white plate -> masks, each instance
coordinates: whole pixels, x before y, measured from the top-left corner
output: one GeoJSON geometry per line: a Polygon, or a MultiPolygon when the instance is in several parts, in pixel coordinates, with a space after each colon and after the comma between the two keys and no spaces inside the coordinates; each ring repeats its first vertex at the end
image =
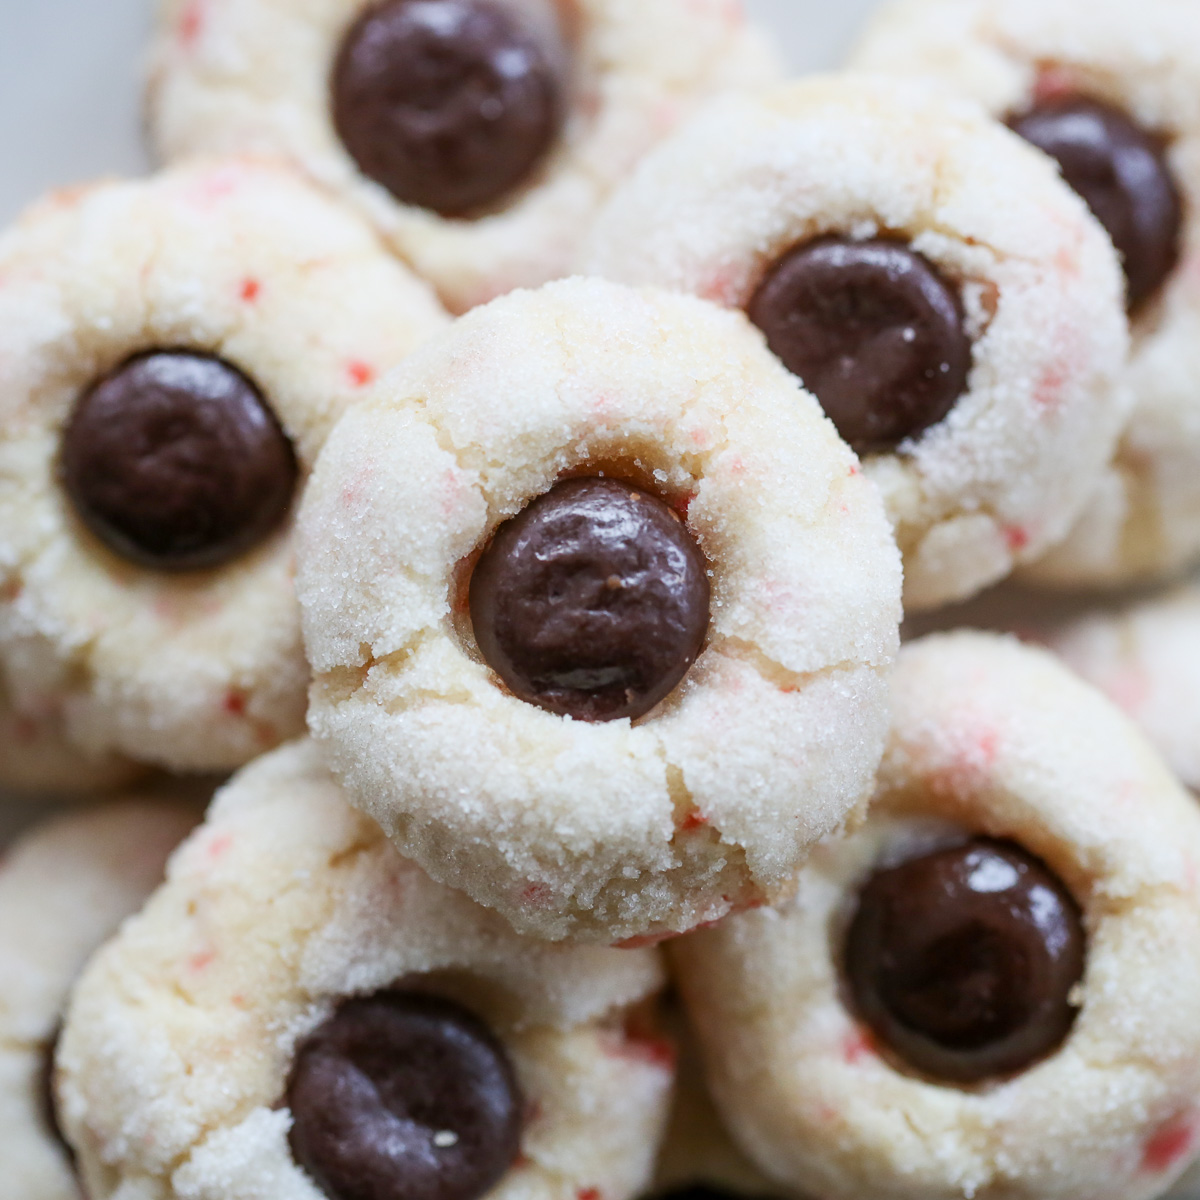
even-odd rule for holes
{"type": "MultiPolygon", "coordinates": [[[[143,50],[153,8],[153,0],[0,0],[0,222],[6,221],[47,189],[112,173],[135,173],[147,167],[141,140],[140,84],[143,50]]],[[[792,69],[802,73],[836,66],[865,15],[879,0],[744,0],[752,14],[778,31],[792,69]]],[[[0,842],[35,814],[28,806],[4,802],[0,794],[0,842]]]]}

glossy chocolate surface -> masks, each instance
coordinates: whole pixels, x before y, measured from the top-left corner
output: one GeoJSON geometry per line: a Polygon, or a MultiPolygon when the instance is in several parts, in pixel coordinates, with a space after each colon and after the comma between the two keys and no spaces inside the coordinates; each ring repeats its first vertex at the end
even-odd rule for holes
{"type": "Polygon", "coordinates": [[[590,722],[645,715],[680,683],[701,650],[709,622],[710,591],[705,558],[681,518],[657,497],[632,485],[608,478],[580,478],[563,481],[501,527],[475,567],[470,589],[470,607],[476,640],[486,661],[517,696],[554,712],[590,722]]]}
{"type": "Polygon", "coordinates": [[[970,1083],[1017,1073],[1051,1054],[1069,1034],[1077,1012],[1070,998],[1084,971],[1086,941],[1079,907],[1047,866],[1012,843],[976,838],[964,844],[938,850],[877,871],[863,886],[845,945],[845,970],[855,1008],[882,1043],[918,1072],[947,1082],[970,1083]]]}
{"type": "Polygon", "coordinates": [[[973,351],[958,294],[927,259],[897,241],[882,239],[856,242],[838,238],[823,238],[794,249],[771,266],[746,311],[766,336],[770,348],[816,397],[844,439],[860,454],[889,451],[941,421],[966,389],[973,351]]]}
{"type": "Polygon", "coordinates": [[[566,106],[565,86],[552,49],[524,25],[517,9],[498,0],[385,0],[365,10],[343,38],[331,82],[334,123],[341,140],[363,174],[388,190],[396,199],[452,218],[497,204],[533,177],[560,135],[566,106]]]}

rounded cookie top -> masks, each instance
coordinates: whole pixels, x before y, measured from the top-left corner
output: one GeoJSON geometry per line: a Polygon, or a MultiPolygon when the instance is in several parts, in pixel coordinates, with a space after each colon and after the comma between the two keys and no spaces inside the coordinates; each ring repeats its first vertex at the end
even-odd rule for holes
{"type": "Polygon", "coordinates": [[[77,1200],[79,1185],[54,1115],[52,1060],[55,1041],[71,986],[91,955],[145,899],[161,880],[167,856],[197,820],[198,810],[167,797],[147,795],[145,799],[128,799],[56,819],[25,835],[7,854],[0,868],[0,1157],[4,1163],[5,1185],[17,1196],[31,1200],[77,1200]]]}
{"type": "Polygon", "coordinates": [[[286,154],[367,213],[397,253],[433,282],[449,307],[460,312],[519,286],[536,285],[569,272],[577,245],[607,195],[643,154],[704,99],[719,91],[750,88],[779,77],[779,66],[763,35],[748,23],[738,0],[577,0],[319,0],[299,8],[285,0],[165,0],[152,54],[149,108],[152,139],[169,161],[198,152],[267,151],[286,154]]]}
{"type": "Polygon", "coordinates": [[[75,991],[59,1052],[63,1125],[79,1153],[82,1178],[96,1200],[129,1191],[172,1192],[205,1200],[270,1193],[309,1200],[318,1195],[427,1196],[532,1198],[560,1188],[628,1200],[647,1183],[673,1077],[673,1053],[643,1009],[664,983],[655,952],[559,947],[518,937],[501,918],[435,882],[398,854],[375,824],[351,808],[310,742],[286,746],[246,768],[219,794],[205,824],[174,858],[166,885],[93,963],[75,991]]]}
{"type": "Polygon", "coordinates": [[[309,723],[355,803],[380,821],[404,853],[533,934],[610,942],[670,935],[778,895],[813,842],[842,823],[869,789],[885,724],[886,677],[898,637],[899,561],[877,494],[815,404],[765,350],[743,318],[693,298],[576,279],[494,301],[418,352],[373,400],[346,415],[323,452],[302,512],[299,581],[307,648],[316,673],[309,723]]]}
{"type": "Polygon", "coordinates": [[[1113,609],[1099,609],[1036,631],[1038,637],[1077,673],[1104,692],[1140,726],[1180,778],[1191,789],[1200,791],[1200,732],[1195,715],[1200,711],[1200,589],[1189,583],[1166,594],[1113,609]]]}
{"type": "Polygon", "coordinates": [[[1124,377],[1136,405],[1118,450],[1068,538],[1029,570],[1032,581],[1063,587],[1122,584],[1159,578],[1200,560],[1200,435],[1192,380],[1200,366],[1200,309],[1192,267],[1200,241],[1200,107],[1200,19],[1187,0],[1154,0],[1134,7],[1116,0],[901,0],[881,8],[853,59],[860,68],[934,76],[976,100],[1054,158],[1067,182],[1078,188],[1107,229],[1123,258],[1133,327],[1133,349],[1124,377]]]}
{"type": "Polygon", "coordinates": [[[863,827],[820,848],[801,871],[797,898],[776,911],[748,914],[675,943],[672,949],[718,1102],[746,1150],[770,1176],[833,1197],[959,1197],[999,1188],[1062,1199],[1156,1197],[1182,1171],[1200,1143],[1197,1084],[1200,813],[1136,729],[1108,701],[1044,652],[995,635],[958,632],[905,646],[894,680],[895,716],[872,808],[863,827]]]}
{"type": "Polygon", "coordinates": [[[182,771],[230,769],[302,730],[307,680],[293,583],[292,521],[297,500],[320,445],[336,418],[415,345],[449,321],[428,288],[386,254],[369,228],[283,166],[241,159],[189,165],[146,181],[104,184],[51,197],[0,238],[0,622],[0,662],[17,720],[59,722],[65,741],[84,757],[121,756],[182,771]]]}
{"type": "Polygon", "coordinates": [[[905,557],[905,606],[923,609],[964,598],[1038,556],[1069,529],[1110,455],[1129,406],[1118,382],[1127,342],[1118,264],[1103,232],[1044,159],[968,104],[916,83],[849,75],[815,78],[714,104],[655,151],[608,204],[580,260],[587,270],[616,279],[688,291],[746,311],[782,362],[814,393],[844,437],[864,455],[864,469],[882,490],[905,557]]]}

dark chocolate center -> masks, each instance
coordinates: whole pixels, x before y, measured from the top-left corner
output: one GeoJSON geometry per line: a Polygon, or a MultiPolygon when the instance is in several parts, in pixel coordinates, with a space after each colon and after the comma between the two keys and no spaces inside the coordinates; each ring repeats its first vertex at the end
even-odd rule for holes
{"type": "Polygon", "coordinates": [[[297,465],[291,444],[254,384],[233,366],[213,356],[181,351],[159,351],[135,357],[97,384],[78,401],[63,433],[60,468],[63,485],[80,519],[110,550],[134,563],[164,571],[210,568],[227,563],[263,541],[282,524],[290,507],[297,481],[297,465]]]}
{"type": "Polygon", "coordinates": [[[470,608],[476,639],[487,662],[518,697],[554,712],[593,722],[645,715],[679,684],[701,650],[709,622],[710,591],[705,558],[680,517],[657,497],[624,482],[603,478],[578,478],[562,482],[500,528],[476,565],[470,588],[470,608]]]}
{"type": "Polygon", "coordinates": [[[863,887],[846,942],[846,972],[857,1011],[886,1046],[921,1073],[958,1084],[1017,1073],[1053,1052],[1066,1037],[1077,1014],[1070,997],[1084,970],[1085,939],[1080,912],[1072,897],[1045,865],[1011,843],[977,838],[962,845],[939,850],[876,872],[863,887]]]}
{"type": "Polygon", "coordinates": [[[1025,139],[1057,160],[1067,183],[1082,196],[1106,230],[1123,259],[1130,312],[1135,311],[1158,291],[1180,260],[1183,208],[1179,187],[1167,160],[1164,144],[1117,107],[1078,96],[1066,96],[1044,101],[1011,122],[1012,128],[1025,139]]]}
{"type": "Polygon", "coordinates": [[[348,32],[340,48],[332,80],[333,115],[338,134],[363,173],[402,202],[457,217],[495,204],[530,179],[558,138],[565,114],[564,88],[552,50],[523,26],[516,13],[500,0],[384,0],[367,9],[348,32]]]}
{"type": "Polygon", "coordinates": [[[475,1200],[495,1186],[519,1155],[523,1103],[514,1072],[503,1046],[480,1020],[456,1004],[424,994],[392,991],[346,1002],[298,1048],[286,1096],[294,1122],[290,1137],[292,1156],[332,1200],[475,1200]]]}
{"type": "Polygon", "coordinates": [[[770,348],[818,399],[844,439],[859,453],[890,450],[945,418],[966,387],[973,352],[959,296],[928,260],[896,240],[855,241],[826,237],[792,250],[772,266],[748,306],[748,315],[766,336],[770,348]]]}

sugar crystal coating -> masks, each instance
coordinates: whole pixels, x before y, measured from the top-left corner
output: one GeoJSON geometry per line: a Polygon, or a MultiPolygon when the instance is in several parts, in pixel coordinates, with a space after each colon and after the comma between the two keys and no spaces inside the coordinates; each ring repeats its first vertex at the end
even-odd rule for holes
{"type": "MultiPolygon", "coordinates": [[[[949,1200],[998,1188],[1071,1200],[1147,1200],[1163,1193],[1187,1165],[1200,1139],[1197,1081],[1200,1070],[1200,812],[1129,719],[1047,653],[997,635],[959,631],[906,644],[893,681],[893,726],[868,819],[847,837],[825,843],[802,868],[795,899],[770,912],[744,914],[671,945],[671,952],[719,1107],[748,1153],[780,1183],[841,1200],[882,1193],[900,1200],[949,1200]],[[1011,843],[1046,868],[1079,906],[1087,939],[1083,976],[1068,998],[1077,1012],[1065,1040],[1034,1065],[986,1086],[961,1086],[911,1070],[846,1001],[842,949],[856,894],[875,872],[964,844],[973,837],[1011,843]]],[[[1011,872],[997,871],[991,882],[1006,884],[1011,872]]]]}
{"type": "Polygon", "coordinates": [[[309,724],[354,801],[435,877],[505,914],[522,932],[607,942],[668,936],[779,895],[812,843],[847,819],[869,787],[885,719],[886,679],[895,646],[900,563],[877,495],[814,401],[765,349],[746,319],[694,298],[580,279],[506,297],[468,315],[410,359],[372,399],[346,415],[322,454],[301,512],[298,580],[307,649],[316,674],[309,724]],[[583,474],[643,483],[679,513],[708,563],[712,618],[705,647],[678,687],[645,717],[589,723],[551,713],[511,694],[470,632],[469,573],[496,530],[567,476],[583,474]]]}

